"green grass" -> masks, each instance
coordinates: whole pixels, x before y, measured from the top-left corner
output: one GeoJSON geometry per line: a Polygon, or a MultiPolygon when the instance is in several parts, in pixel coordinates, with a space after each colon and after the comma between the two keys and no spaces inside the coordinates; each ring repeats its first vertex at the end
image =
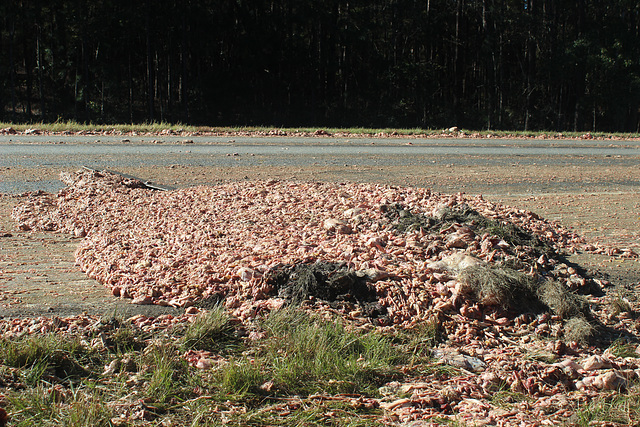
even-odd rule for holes
{"type": "Polygon", "coordinates": [[[518,392],[514,392],[510,390],[504,385],[503,387],[491,395],[490,402],[494,405],[504,409],[510,410],[517,404],[524,401],[533,402],[534,400],[533,398],[527,395],[518,392]]]}
{"type": "Polygon", "coordinates": [[[611,425],[609,423],[618,423],[614,425],[640,425],[640,389],[637,385],[624,393],[612,393],[603,397],[599,397],[579,408],[576,413],[569,421],[567,425],[583,427],[594,425],[611,425]]]}
{"type": "Polygon", "coordinates": [[[333,134],[369,135],[379,134],[396,135],[422,135],[442,132],[439,130],[427,130],[418,128],[408,129],[376,128],[343,128],[302,127],[294,128],[268,127],[216,127],[187,125],[179,123],[156,122],[152,123],[107,125],[95,123],[80,123],[72,121],[60,121],[51,123],[34,122],[28,123],[18,123],[0,122],[0,129],[11,127],[17,131],[24,131],[28,129],[36,129],[44,131],[61,132],[98,131],[96,132],[113,131],[125,133],[133,132],[140,133],[157,133],[167,130],[178,132],[204,132],[225,133],[248,132],[275,134],[283,132],[290,134],[312,134],[320,130],[333,134]]]}
{"type": "Polygon", "coordinates": [[[145,345],[144,341],[147,337],[147,334],[143,334],[141,330],[134,328],[129,324],[122,324],[114,330],[110,337],[111,350],[117,353],[125,353],[142,349],[145,345]]]}
{"type": "Polygon", "coordinates": [[[18,131],[24,131],[28,129],[35,129],[43,131],[58,132],[63,132],[96,131],[100,132],[107,131],[118,131],[124,133],[132,132],[145,133],[149,132],[152,133],[160,132],[164,130],[195,132],[204,129],[200,127],[183,125],[179,123],[173,124],[162,122],[156,122],[148,124],[125,124],[107,125],[91,123],[80,123],[72,121],[59,121],[50,123],[35,122],[27,123],[7,123],[9,122],[0,123],[0,129],[10,127],[18,131]]]}
{"type": "Polygon", "coordinates": [[[137,408],[136,401],[145,402],[151,422],[140,420],[127,425],[159,425],[165,421],[174,425],[219,425],[223,422],[229,425],[381,426],[382,410],[366,407],[355,407],[347,402],[321,401],[311,397],[312,393],[354,392],[376,395],[378,386],[390,378],[400,375],[396,363],[403,363],[415,356],[407,350],[413,346],[430,343],[430,338],[413,333],[413,339],[386,337],[377,333],[353,331],[335,319],[326,320],[298,311],[286,311],[270,316],[259,325],[268,335],[263,339],[241,343],[230,319],[221,311],[214,310],[184,328],[176,328],[172,334],[145,340],[146,346],[140,346],[140,339],[146,335],[125,323],[113,323],[113,329],[100,332],[111,345],[96,352],[84,343],[50,335],[28,337],[3,342],[0,380],[7,380],[12,373],[23,372],[14,379],[24,384],[7,394],[7,407],[13,425],[106,426],[123,411],[109,403],[133,399],[132,405],[137,408]],[[89,364],[71,382],[62,382],[54,389],[49,378],[45,378],[61,352],[78,363],[82,360],[89,364]],[[183,352],[202,347],[228,355],[229,359],[217,369],[201,370],[190,368],[182,357],[183,352]],[[107,375],[100,374],[113,359],[135,357],[135,372],[119,370],[107,375]],[[133,376],[141,379],[136,386],[125,385],[133,376]],[[291,399],[301,400],[297,405],[280,405],[291,399]],[[233,337],[233,346],[226,346],[228,337],[233,337]],[[118,348],[127,348],[129,352],[123,356],[118,348]],[[8,364],[22,368],[13,372],[8,364]],[[263,385],[274,382],[273,390],[263,385]],[[223,418],[221,411],[229,412],[223,418]]]}
{"type": "Polygon", "coordinates": [[[73,427],[112,426],[110,419],[114,416],[100,393],[92,392],[84,387],[63,393],[52,388],[41,385],[40,386],[19,392],[13,391],[9,392],[7,398],[10,405],[11,414],[10,425],[17,427],[44,426],[55,426],[59,425],[73,427]]]}
{"type": "Polygon", "coordinates": [[[215,377],[215,382],[219,384],[220,396],[224,396],[225,399],[240,400],[254,396],[260,392],[260,386],[266,381],[266,376],[261,365],[254,360],[247,358],[242,358],[238,359],[232,359],[226,364],[221,366],[217,372],[215,377]]]}
{"type": "Polygon", "coordinates": [[[145,373],[146,383],[146,389],[145,394],[152,401],[163,406],[178,400],[190,397],[190,387],[191,383],[187,364],[185,360],[180,357],[175,346],[170,343],[164,342],[154,343],[146,348],[142,355],[138,364],[145,373]]]}
{"type": "MultiPolygon", "coordinates": [[[[10,414],[12,425],[65,425],[70,426],[109,425],[110,420],[125,413],[130,417],[142,403],[147,407],[148,416],[157,426],[164,422],[175,425],[219,425],[224,421],[230,425],[293,425],[308,426],[325,425],[380,426],[382,411],[368,407],[356,407],[341,401],[318,401],[316,395],[332,396],[338,393],[352,393],[372,397],[379,396],[378,388],[393,379],[401,380],[409,371],[420,372],[423,365],[428,364],[428,348],[435,343],[437,325],[428,322],[412,331],[391,335],[355,329],[337,318],[324,319],[297,309],[283,310],[272,314],[250,327],[264,332],[264,337],[256,340],[242,339],[242,333],[220,306],[201,315],[187,325],[149,334],[126,322],[115,319],[105,319],[81,336],[74,338],[61,334],[25,335],[15,339],[0,339],[0,386],[10,387],[4,407],[10,414]],[[188,365],[184,354],[202,351],[217,360],[209,369],[197,369],[188,365]],[[281,404],[292,399],[301,403],[283,408],[281,404]]],[[[146,425],[144,419],[126,425],[146,425]]]]}
{"type": "Polygon", "coordinates": [[[20,340],[14,340],[0,339],[0,364],[16,368],[20,368],[25,378],[30,385],[35,385],[45,376],[54,376],[62,380],[66,380],[85,376],[87,372],[83,365],[92,361],[94,354],[93,350],[85,346],[76,338],[63,337],[52,334],[39,334],[35,335],[29,335],[20,340]]]}
{"type": "Polygon", "coordinates": [[[245,414],[240,414],[227,425],[236,426],[284,426],[317,427],[331,426],[340,427],[370,427],[386,425],[381,422],[382,411],[378,409],[357,409],[345,402],[330,402],[313,401],[302,403],[291,412],[286,405],[272,405],[250,411],[245,414]]]}
{"type": "MultiPolygon", "coordinates": [[[[27,335],[11,340],[0,339],[0,394],[4,396],[0,403],[9,413],[11,426],[109,426],[114,419],[123,421],[116,425],[253,426],[355,426],[370,427],[383,425],[383,410],[365,402],[385,395],[392,399],[404,397],[387,384],[391,381],[408,382],[423,381],[426,375],[440,382],[461,374],[460,370],[430,360],[430,348],[438,342],[440,325],[436,322],[426,322],[412,329],[383,333],[377,330],[362,330],[336,316],[326,318],[297,309],[282,310],[241,328],[220,308],[214,308],[183,327],[174,327],[151,334],[123,321],[108,319],[95,325],[76,338],[61,334],[27,335]],[[184,355],[201,352],[214,360],[210,368],[198,369],[189,365],[184,355]],[[262,338],[248,339],[245,328],[262,332],[262,338]],[[121,361],[116,369],[106,369],[113,361],[121,361]]],[[[521,395],[495,395],[496,402],[507,406],[521,395]]]]}
{"type": "Polygon", "coordinates": [[[391,339],[374,332],[361,333],[349,330],[338,320],[329,322],[312,317],[303,312],[285,310],[271,315],[266,320],[264,326],[269,335],[261,356],[268,365],[271,376],[278,389],[288,394],[305,394],[321,392],[368,393],[383,381],[397,374],[395,366],[408,361],[405,355],[394,346],[391,339]]]}
{"type": "Polygon", "coordinates": [[[397,337],[397,343],[404,346],[407,353],[411,355],[412,361],[416,363],[421,363],[430,357],[430,351],[432,347],[442,340],[442,327],[435,317],[427,321],[420,323],[412,329],[402,331],[397,337]]]}
{"type": "Polygon", "coordinates": [[[272,396],[297,395],[306,396],[316,393],[356,393],[375,394],[379,385],[398,374],[397,365],[408,362],[412,356],[394,344],[392,339],[373,332],[362,332],[350,331],[339,321],[326,321],[298,310],[284,310],[270,315],[261,326],[268,335],[240,357],[232,359],[218,368],[214,382],[220,385],[220,392],[227,396],[267,395],[272,396]]]}
{"type": "Polygon", "coordinates": [[[627,357],[634,358],[638,358],[638,353],[636,353],[637,343],[634,344],[622,339],[620,339],[613,342],[613,344],[609,347],[609,351],[616,357],[627,358],[627,357]]]}
{"type": "MultiPolygon", "coordinates": [[[[443,381],[462,374],[458,369],[431,360],[430,349],[438,342],[441,327],[436,321],[423,323],[412,329],[383,333],[376,330],[362,330],[338,317],[322,317],[295,308],[275,312],[245,327],[264,333],[259,339],[242,338],[247,334],[220,308],[215,308],[183,326],[149,334],[124,321],[107,320],[75,338],[62,334],[24,335],[14,339],[0,339],[0,405],[9,412],[11,426],[108,426],[114,425],[255,426],[346,426],[371,427],[383,425],[384,410],[365,402],[384,396],[391,399],[407,397],[388,382],[443,381]],[[189,365],[183,355],[204,350],[215,361],[209,369],[198,369],[189,365]],[[104,371],[113,360],[121,362],[120,368],[104,371]]],[[[633,384],[623,393],[606,393],[579,408],[568,424],[584,426],[605,421],[634,426],[640,419],[640,388],[633,384]]],[[[489,402],[493,405],[511,411],[530,397],[498,387],[489,402]]],[[[631,355],[632,345],[619,340],[609,350],[617,356],[631,355]]],[[[453,413],[453,420],[442,419],[443,425],[461,425],[453,413]]],[[[545,359],[539,355],[528,355],[536,360],[545,359]]]]}
{"type": "Polygon", "coordinates": [[[235,329],[230,317],[224,310],[223,306],[217,306],[208,312],[200,315],[191,323],[186,328],[180,342],[181,347],[185,350],[193,349],[197,350],[218,351],[230,350],[238,345],[238,340],[235,329]]]}

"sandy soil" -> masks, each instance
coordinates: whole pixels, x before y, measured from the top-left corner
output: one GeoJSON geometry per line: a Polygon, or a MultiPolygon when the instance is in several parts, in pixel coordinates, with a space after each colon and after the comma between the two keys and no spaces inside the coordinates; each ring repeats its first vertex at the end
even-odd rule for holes
{"type": "MultiPolygon", "coordinates": [[[[272,179],[377,182],[396,185],[426,186],[442,192],[463,192],[483,195],[489,200],[531,210],[546,218],[558,221],[573,228],[590,242],[621,248],[631,248],[640,254],[640,189],[628,184],[630,177],[639,175],[636,166],[614,168],[589,166],[565,168],[538,166],[484,166],[472,167],[449,164],[420,167],[367,168],[363,167],[253,168],[212,168],[183,166],[160,168],[131,168],[119,171],[160,183],[182,187],[199,184],[249,179],[272,179]],[[531,188],[539,189],[538,193],[531,194],[531,188]]],[[[107,289],[85,276],[75,264],[74,253],[78,240],[61,234],[24,232],[16,229],[10,214],[14,206],[20,202],[21,196],[0,195],[0,317],[58,316],[82,313],[111,315],[158,314],[177,309],[155,306],[137,306],[111,296],[107,289]]],[[[569,260],[589,271],[592,275],[610,280],[617,292],[633,301],[640,302],[640,260],[580,253],[571,256],[569,260]]],[[[61,171],[57,169],[28,169],[12,168],[8,173],[28,179],[54,179],[61,171]]]]}

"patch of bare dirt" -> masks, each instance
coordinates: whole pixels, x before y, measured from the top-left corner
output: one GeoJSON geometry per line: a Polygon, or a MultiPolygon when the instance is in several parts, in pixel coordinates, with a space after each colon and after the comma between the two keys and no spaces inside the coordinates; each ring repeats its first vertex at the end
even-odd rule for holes
{"type": "Polygon", "coordinates": [[[68,316],[85,313],[92,315],[120,315],[128,317],[135,314],[144,313],[150,315],[158,315],[166,313],[175,313],[179,311],[169,307],[149,306],[137,306],[113,297],[104,286],[86,276],[75,263],[74,253],[80,240],[64,234],[24,231],[17,229],[15,222],[10,216],[12,209],[21,201],[20,197],[0,194],[0,318],[51,316],[68,316]]]}

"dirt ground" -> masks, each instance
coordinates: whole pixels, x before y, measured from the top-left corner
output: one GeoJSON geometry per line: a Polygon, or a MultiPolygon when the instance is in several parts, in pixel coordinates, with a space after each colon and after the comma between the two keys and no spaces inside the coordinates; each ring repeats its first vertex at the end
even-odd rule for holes
{"type": "MultiPolygon", "coordinates": [[[[462,192],[483,195],[488,200],[534,211],[543,217],[573,228],[591,243],[633,249],[640,254],[640,188],[634,185],[632,177],[638,177],[638,166],[628,166],[616,168],[591,166],[563,168],[551,166],[480,166],[476,167],[436,164],[430,166],[381,168],[351,167],[345,163],[344,167],[326,167],[288,168],[283,167],[233,168],[211,168],[194,166],[130,168],[119,171],[159,183],[182,187],[206,183],[251,179],[270,179],[377,182],[395,185],[425,186],[441,192],[462,192]]],[[[80,240],[61,234],[18,231],[10,215],[13,207],[20,202],[21,196],[0,194],[0,317],[63,316],[82,313],[127,316],[140,313],[154,315],[182,310],[157,306],[140,306],[112,296],[105,287],[87,277],[74,263],[74,252],[80,240]]],[[[616,292],[636,303],[640,302],[640,260],[582,253],[569,256],[569,261],[582,267],[594,276],[611,280],[616,292]]],[[[46,167],[37,170],[14,168],[4,173],[33,180],[55,178],[62,171],[46,167]]]]}

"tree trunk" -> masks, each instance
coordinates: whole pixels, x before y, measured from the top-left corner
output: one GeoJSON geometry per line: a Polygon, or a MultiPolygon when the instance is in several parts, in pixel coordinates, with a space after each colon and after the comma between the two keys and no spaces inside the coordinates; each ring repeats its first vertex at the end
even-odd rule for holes
{"type": "Polygon", "coordinates": [[[15,67],[14,52],[15,30],[15,26],[13,17],[9,17],[10,22],[9,39],[9,56],[10,78],[11,103],[12,113],[12,122],[16,122],[16,106],[17,102],[16,95],[16,76],[15,67]]]}
{"type": "Polygon", "coordinates": [[[171,60],[172,58],[169,52],[166,57],[167,64],[166,65],[166,76],[167,82],[166,80],[167,106],[167,113],[169,120],[173,120],[173,98],[172,89],[173,91],[172,85],[171,60]]]}
{"type": "Polygon", "coordinates": [[[23,16],[22,22],[23,26],[22,30],[23,32],[22,37],[23,57],[24,65],[26,76],[26,111],[23,106],[23,112],[25,112],[27,120],[31,120],[32,112],[32,97],[33,81],[31,61],[31,53],[29,47],[29,42],[27,38],[27,35],[29,32],[26,27],[26,23],[27,19],[23,16]]]}
{"type": "Polygon", "coordinates": [[[42,45],[41,29],[42,27],[40,23],[38,23],[37,28],[37,64],[38,72],[39,88],[40,110],[41,121],[45,121],[46,114],[45,107],[44,89],[43,82],[43,75],[42,54],[42,50],[41,43],[42,45]]]}
{"type": "Polygon", "coordinates": [[[534,33],[536,25],[536,9],[537,5],[535,0],[529,0],[527,11],[530,15],[529,20],[529,28],[527,38],[525,58],[526,58],[526,74],[525,105],[524,126],[524,130],[528,131],[530,127],[530,121],[532,104],[532,96],[535,89],[536,59],[536,52],[537,46],[534,33]]]}
{"type": "Polygon", "coordinates": [[[187,66],[188,52],[188,31],[187,10],[182,13],[182,37],[180,57],[181,63],[181,75],[179,85],[180,100],[183,106],[184,122],[190,122],[190,116],[188,94],[188,70],[187,66]]]}
{"type": "Polygon", "coordinates": [[[77,65],[75,70],[74,87],[74,120],[78,122],[78,82],[79,78],[77,69],[77,65]]]}
{"type": "Polygon", "coordinates": [[[460,120],[459,111],[459,102],[460,92],[459,87],[461,84],[462,79],[459,74],[461,73],[461,65],[460,67],[461,55],[459,54],[460,38],[460,25],[462,10],[462,0],[457,0],[456,3],[455,26],[454,49],[453,72],[453,109],[454,119],[456,123],[460,120]]]}
{"type": "Polygon", "coordinates": [[[158,99],[160,118],[160,122],[164,122],[165,118],[163,90],[163,86],[161,81],[160,64],[159,56],[157,51],[155,51],[154,60],[154,96],[158,99]]]}
{"type": "Polygon", "coordinates": [[[134,122],[134,115],[133,110],[134,112],[133,101],[134,97],[133,96],[133,87],[134,83],[133,79],[131,59],[131,51],[129,51],[128,60],[128,71],[129,93],[129,115],[130,123],[133,124],[134,122]]]}
{"type": "Polygon", "coordinates": [[[147,75],[147,87],[148,95],[147,99],[148,105],[148,119],[149,123],[153,123],[154,119],[154,96],[153,59],[151,43],[150,28],[150,6],[147,4],[145,14],[145,22],[146,44],[147,75]]]}

